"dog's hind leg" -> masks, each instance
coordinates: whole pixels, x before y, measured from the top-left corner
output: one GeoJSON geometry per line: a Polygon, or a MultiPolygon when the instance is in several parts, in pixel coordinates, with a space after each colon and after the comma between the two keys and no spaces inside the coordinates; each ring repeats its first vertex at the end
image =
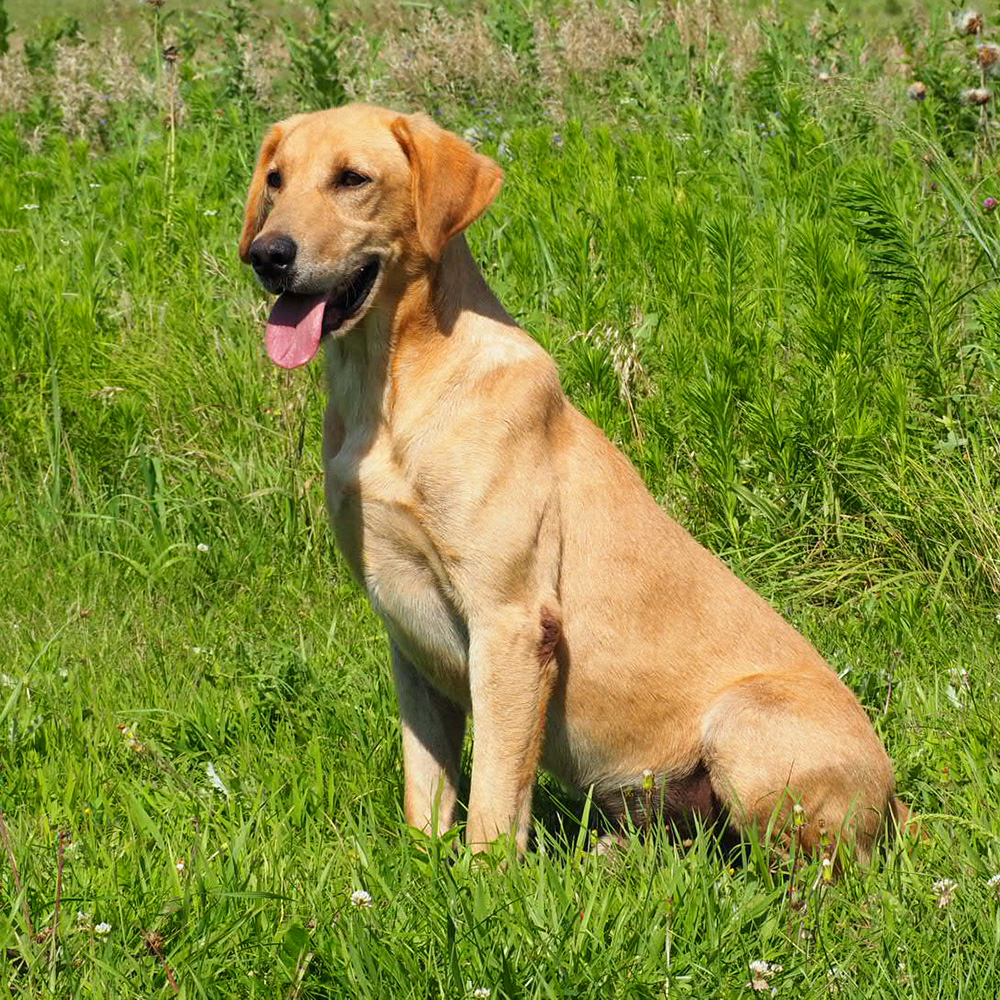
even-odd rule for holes
{"type": "Polygon", "coordinates": [[[727,808],[730,823],[742,832],[755,827],[762,838],[769,829],[778,837],[788,830],[794,805],[801,805],[800,843],[809,853],[821,848],[824,835],[832,846],[840,841],[862,860],[869,858],[874,840],[886,826],[893,803],[893,775],[890,761],[855,697],[834,674],[815,671],[808,674],[753,674],[731,685],[719,694],[704,715],[702,733],[705,759],[714,792],[727,808]]]}
{"type": "Polygon", "coordinates": [[[433,687],[393,644],[393,670],[402,724],[404,775],[404,806],[407,823],[429,834],[441,834],[452,827],[459,788],[462,750],[465,726],[465,712],[433,687]]]}

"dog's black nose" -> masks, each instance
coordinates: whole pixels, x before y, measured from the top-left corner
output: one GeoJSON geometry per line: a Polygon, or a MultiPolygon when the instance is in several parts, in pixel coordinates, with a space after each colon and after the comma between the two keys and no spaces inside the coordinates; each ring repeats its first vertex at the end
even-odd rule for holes
{"type": "Polygon", "coordinates": [[[262,278],[277,278],[287,276],[296,257],[297,245],[290,237],[279,235],[270,235],[257,238],[251,246],[249,254],[250,262],[256,273],[262,278]]]}

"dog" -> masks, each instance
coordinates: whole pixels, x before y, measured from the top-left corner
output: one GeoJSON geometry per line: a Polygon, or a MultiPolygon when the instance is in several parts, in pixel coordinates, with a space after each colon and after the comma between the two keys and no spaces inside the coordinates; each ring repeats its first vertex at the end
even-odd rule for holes
{"type": "Polygon", "coordinates": [[[512,320],[488,288],[463,234],[497,197],[504,176],[496,163],[426,117],[353,103],[337,109],[294,116],[272,127],[263,141],[248,195],[239,254],[276,298],[265,332],[270,359],[287,369],[306,364],[325,346],[329,398],[324,420],[325,493],[338,544],[388,632],[402,729],[406,821],[436,835],[454,825],[466,718],[475,723],[465,841],[477,852],[511,835],[520,853],[527,849],[535,771],[542,766],[619,820],[714,821],[737,836],[796,826],[802,849],[830,854],[831,841],[865,859],[882,831],[907,815],[895,795],[892,764],[855,696],[807,640],[659,507],[628,460],[565,398],[553,359],[512,320]]]}

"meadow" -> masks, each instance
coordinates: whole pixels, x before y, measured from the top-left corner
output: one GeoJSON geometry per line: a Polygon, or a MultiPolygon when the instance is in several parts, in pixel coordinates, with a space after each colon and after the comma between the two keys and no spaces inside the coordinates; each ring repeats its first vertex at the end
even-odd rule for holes
{"type": "Polygon", "coordinates": [[[482,0],[477,4],[167,3],[0,5],[0,986],[19,998],[735,998],[773,992],[785,997],[995,998],[1000,983],[1000,319],[1000,162],[991,107],[967,92],[990,87],[991,21],[973,31],[936,5],[758,6],[614,0],[482,0]],[[828,884],[813,863],[791,865],[750,844],[726,856],[707,832],[680,844],[660,828],[633,832],[618,856],[591,850],[601,817],[539,776],[534,845],[524,860],[487,859],[412,834],[403,824],[399,732],[384,634],[335,548],[322,503],[320,365],[285,374],[267,362],[261,337],[269,300],[235,256],[244,194],[264,126],[289,112],[357,98],[428,112],[502,162],[507,182],[491,212],[469,231],[473,251],[506,308],[556,357],[568,395],[629,455],[662,505],[809,636],[861,699],[896,763],[899,789],[928,835],[914,844],[888,843],[871,864],[828,884]]]}

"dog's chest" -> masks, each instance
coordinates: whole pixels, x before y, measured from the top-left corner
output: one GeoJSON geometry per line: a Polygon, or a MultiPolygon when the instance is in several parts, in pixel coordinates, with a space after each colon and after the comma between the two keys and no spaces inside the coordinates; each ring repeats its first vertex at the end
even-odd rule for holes
{"type": "Polygon", "coordinates": [[[365,588],[373,608],[385,622],[389,634],[405,655],[435,686],[459,704],[468,705],[468,636],[465,624],[458,612],[441,544],[428,529],[412,486],[393,458],[391,445],[386,439],[347,433],[339,450],[326,460],[326,500],[337,540],[357,579],[365,588]]]}

